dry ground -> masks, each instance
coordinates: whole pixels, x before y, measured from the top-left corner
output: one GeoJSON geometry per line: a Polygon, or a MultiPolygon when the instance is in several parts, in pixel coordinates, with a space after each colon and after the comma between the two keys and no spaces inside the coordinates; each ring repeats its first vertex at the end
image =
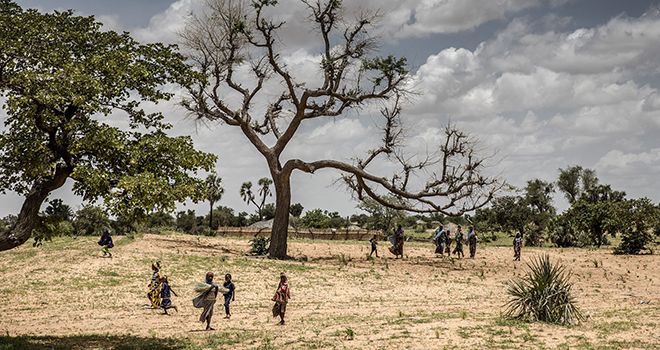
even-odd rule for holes
{"type": "Polygon", "coordinates": [[[112,259],[101,258],[94,238],[61,238],[35,249],[27,245],[0,255],[0,349],[81,349],[85,348],[140,349],[280,349],[342,348],[349,349],[433,349],[452,348],[643,349],[660,349],[660,256],[613,256],[609,250],[559,249],[523,249],[523,263],[512,262],[512,250],[507,247],[481,247],[475,260],[433,257],[431,243],[411,243],[406,245],[406,259],[396,261],[384,250],[380,259],[367,260],[368,243],[336,241],[290,241],[290,253],[299,259],[295,261],[274,261],[245,256],[249,246],[246,239],[173,235],[145,235],[135,239],[117,237],[112,259]],[[587,320],[578,326],[565,327],[536,323],[529,324],[508,320],[499,315],[506,300],[505,281],[524,272],[526,260],[539,253],[548,253],[553,260],[560,260],[572,270],[576,296],[587,320]],[[209,269],[220,275],[231,272],[238,287],[231,321],[222,319],[221,304],[216,309],[215,332],[202,332],[203,325],[196,322],[200,310],[192,308],[193,287],[209,269]],[[172,299],[181,312],[166,316],[147,308],[146,289],[150,276],[150,262],[160,260],[173,288],[180,296],[172,299]],[[282,327],[270,316],[271,298],[282,270],[289,274],[292,293],[287,325],[282,327]]]}

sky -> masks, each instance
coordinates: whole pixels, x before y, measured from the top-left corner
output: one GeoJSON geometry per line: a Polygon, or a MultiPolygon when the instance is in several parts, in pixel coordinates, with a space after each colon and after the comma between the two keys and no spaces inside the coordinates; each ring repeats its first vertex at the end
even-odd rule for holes
{"type": "MultiPolygon", "coordinates": [[[[660,58],[660,0],[362,0],[345,2],[347,18],[360,8],[382,8],[382,20],[375,30],[381,40],[379,55],[407,56],[411,74],[410,83],[417,93],[402,109],[410,150],[422,150],[440,142],[441,129],[450,121],[478,138],[485,153],[497,152],[497,159],[488,170],[520,188],[530,179],[557,180],[558,169],[574,165],[595,169],[601,181],[627,193],[629,197],[648,197],[657,202],[660,198],[660,58]]],[[[204,9],[202,0],[59,0],[18,0],[21,6],[46,11],[72,9],[82,15],[93,15],[109,29],[129,32],[140,41],[176,43],[190,13],[199,13],[204,9]]],[[[233,207],[238,211],[253,211],[239,197],[240,184],[269,175],[265,161],[237,131],[228,126],[194,121],[174,101],[157,106],[174,125],[174,133],[192,136],[198,148],[218,155],[217,171],[224,181],[225,195],[219,204],[233,207]]],[[[303,128],[285,155],[309,160],[331,158],[348,161],[365,153],[379,137],[374,108],[367,108],[358,116],[352,115],[310,123],[303,128]]],[[[318,43],[312,36],[304,8],[297,0],[281,0],[282,10],[273,14],[287,21],[279,37],[283,44],[282,58],[298,78],[314,82],[318,67],[318,43]]],[[[349,215],[357,211],[349,193],[335,182],[339,173],[323,171],[312,175],[295,173],[292,180],[293,202],[300,202],[306,209],[323,208],[349,215]]],[[[0,216],[17,212],[23,200],[12,193],[0,196],[0,216]]],[[[65,187],[53,193],[50,198],[62,198],[76,209],[81,201],[70,193],[71,181],[65,187]]],[[[206,210],[206,205],[188,203],[179,208],[206,210]]],[[[556,205],[562,210],[567,204],[558,192],[555,196],[556,205]]]]}

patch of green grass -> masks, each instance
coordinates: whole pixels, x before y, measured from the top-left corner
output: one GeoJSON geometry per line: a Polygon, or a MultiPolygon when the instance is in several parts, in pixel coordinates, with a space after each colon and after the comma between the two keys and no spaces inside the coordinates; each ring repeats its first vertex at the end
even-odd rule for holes
{"type": "Polygon", "coordinates": [[[608,335],[627,331],[632,329],[634,326],[633,322],[629,321],[613,321],[611,322],[607,322],[596,324],[594,327],[598,332],[601,337],[604,337],[608,335]]]}
{"type": "Polygon", "coordinates": [[[258,350],[275,350],[275,347],[272,343],[272,342],[271,338],[266,336],[266,337],[263,338],[261,344],[255,349],[258,350]]]}
{"type": "Polygon", "coordinates": [[[471,327],[459,327],[457,331],[457,333],[461,338],[465,339],[469,338],[472,334],[473,328],[471,327]]]}
{"type": "Polygon", "coordinates": [[[35,248],[28,248],[24,249],[19,249],[12,252],[13,253],[12,260],[12,264],[23,261],[28,260],[36,256],[38,252],[39,251],[35,248]]]}
{"type": "Polygon", "coordinates": [[[110,277],[118,277],[121,275],[115,271],[111,270],[104,269],[100,269],[96,272],[99,276],[110,277]]]}
{"type": "Polygon", "coordinates": [[[115,277],[97,277],[91,278],[79,277],[75,277],[69,280],[68,285],[72,286],[76,288],[90,289],[94,289],[102,287],[110,287],[117,286],[122,284],[122,279],[115,277]]]}
{"type": "Polygon", "coordinates": [[[226,347],[228,345],[240,344],[246,342],[257,339],[261,337],[261,335],[257,333],[249,331],[237,331],[233,332],[222,332],[218,333],[216,332],[208,336],[204,340],[206,348],[207,347],[214,349],[226,347]]]}

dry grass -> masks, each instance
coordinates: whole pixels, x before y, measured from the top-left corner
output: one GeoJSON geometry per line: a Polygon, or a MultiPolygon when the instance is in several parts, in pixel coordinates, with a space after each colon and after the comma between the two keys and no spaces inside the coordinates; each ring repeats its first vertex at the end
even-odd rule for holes
{"type": "Polygon", "coordinates": [[[145,235],[136,239],[118,238],[113,260],[99,257],[99,250],[94,238],[59,239],[40,248],[25,247],[0,253],[0,349],[201,349],[232,348],[265,349],[292,348],[401,349],[483,348],[636,349],[660,348],[660,284],[660,258],[656,256],[614,256],[607,250],[557,249],[523,249],[523,263],[513,263],[511,248],[491,247],[479,249],[475,261],[433,257],[431,244],[413,243],[406,246],[407,259],[395,260],[382,248],[385,258],[367,260],[368,243],[336,241],[291,241],[289,252],[300,259],[293,261],[274,261],[244,256],[249,249],[247,239],[201,237],[178,235],[145,235]],[[576,327],[563,327],[538,323],[527,324],[502,318],[500,314],[507,299],[505,283],[511,277],[522,274],[526,259],[541,252],[548,253],[553,260],[561,260],[572,271],[577,301],[587,319],[576,327]],[[231,271],[238,288],[231,321],[222,319],[221,305],[216,309],[215,332],[202,332],[203,325],[197,323],[198,311],[191,306],[192,287],[209,269],[220,275],[231,271]],[[161,260],[173,288],[181,296],[172,298],[181,311],[167,317],[147,308],[146,289],[150,276],[150,261],[161,260]],[[289,274],[292,292],[287,325],[281,328],[270,316],[271,298],[282,270],[289,274]]]}

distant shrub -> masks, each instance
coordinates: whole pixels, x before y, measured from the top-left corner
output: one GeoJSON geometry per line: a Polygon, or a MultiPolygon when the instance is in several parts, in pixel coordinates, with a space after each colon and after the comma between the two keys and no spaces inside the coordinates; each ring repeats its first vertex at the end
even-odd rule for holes
{"type": "Polygon", "coordinates": [[[524,277],[508,281],[508,292],[510,299],[506,305],[505,316],[528,321],[539,321],[567,325],[575,324],[581,320],[582,316],[571,293],[572,287],[570,280],[570,273],[566,271],[564,265],[554,264],[550,261],[548,254],[534,258],[528,265],[529,270],[524,277]]]}

